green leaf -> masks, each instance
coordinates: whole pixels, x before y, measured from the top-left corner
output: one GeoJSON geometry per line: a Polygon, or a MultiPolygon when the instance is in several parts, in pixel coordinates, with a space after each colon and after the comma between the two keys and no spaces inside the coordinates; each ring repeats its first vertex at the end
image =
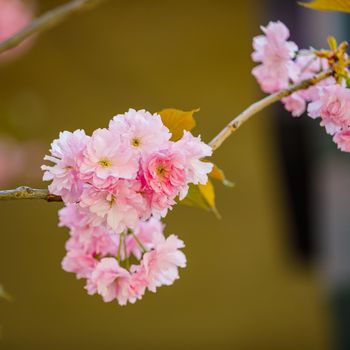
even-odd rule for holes
{"type": "Polygon", "coordinates": [[[221,169],[216,165],[214,163],[212,171],[209,174],[210,177],[217,180],[222,182],[225,186],[230,187],[234,187],[234,183],[227,179],[222,169],[221,169]]]}
{"type": "Polygon", "coordinates": [[[331,11],[350,12],[350,1],[348,0],[315,0],[307,3],[305,2],[300,2],[299,4],[306,7],[316,10],[327,11],[331,11]]]}
{"type": "Polygon", "coordinates": [[[172,134],[172,140],[175,141],[181,138],[184,130],[190,131],[194,128],[196,124],[195,120],[193,116],[194,113],[200,111],[197,109],[190,111],[183,111],[175,109],[168,108],[161,111],[159,113],[165,126],[169,129],[172,134]]]}

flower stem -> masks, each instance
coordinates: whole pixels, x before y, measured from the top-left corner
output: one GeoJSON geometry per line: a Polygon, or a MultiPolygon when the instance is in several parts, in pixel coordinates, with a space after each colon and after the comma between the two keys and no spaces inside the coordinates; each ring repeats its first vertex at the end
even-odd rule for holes
{"type": "Polygon", "coordinates": [[[119,242],[117,254],[116,258],[119,264],[120,264],[121,260],[121,250],[123,243],[124,233],[121,233],[119,237],[119,242]]]}
{"type": "Polygon", "coordinates": [[[124,252],[125,266],[128,271],[130,267],[130,263],[129,258],[127,254],[126,243],[126,238],[124,234],[123,244],[124,252]]]}
{"type": "Polygon", "coordinates": [[[139,239],[132,230],[131,233],[136,242],[139,246],[142,252],[145,253],[147,252],[147,250],[140,240],[139,239]]]}

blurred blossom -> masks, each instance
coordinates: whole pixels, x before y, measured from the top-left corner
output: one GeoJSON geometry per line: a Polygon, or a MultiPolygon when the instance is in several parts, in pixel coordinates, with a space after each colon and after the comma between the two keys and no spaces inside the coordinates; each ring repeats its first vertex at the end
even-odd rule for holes
{"type": "Polygon", "coordinates": [[[39,168],[43,152],[43,148],[38,141],[28,141],[20,143],[13,139],[6,137],[0,137],[0,187],[4,188],[14,182],[14,180],[31,181],[39,179],[40,175],[39,168]]]}
{"type": "MultiPolygon", "coordinates": [[[[32,21],[34,16],[34,11],[35,5],[34,1],[14,0],[0,0],[0,42],[7,39],[22,29],[32,21]]],[[[5,52],[0,54],[0,62],[6,62],[11,60],[19,56],[29,48],[33,42],[33,37],[24,41],[16,47],[5,52]]]]}

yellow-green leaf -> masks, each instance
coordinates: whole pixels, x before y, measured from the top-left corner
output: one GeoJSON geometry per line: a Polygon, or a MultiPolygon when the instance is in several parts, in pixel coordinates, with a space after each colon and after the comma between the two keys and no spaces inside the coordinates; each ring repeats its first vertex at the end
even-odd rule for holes
{"type": "Polygon", "coordinates": [[[218,212],[216,208],[215,199],[215,192],[214,187],[211,181],[209,179],[207,183],[208,184],[203,185],[199,184],[198,187],[200,192],[205,200],[209,206],[209,207],[214,213],[218,218],[220,218],[220,214],[218,212]]]}
{"type": "Polygon", "coordinates": [[[196,207],[209,211],[211,211],[220,219],[220,215],[217,210],[215,203],[215,192],[214,187],[210,179],[206,185],[190,185],[189,189],[188,194],[185,199],[180,202],[185,205],[196,207]]]}
{"type": "Polygon", "coordinates": [[[315,10],[330,11],[350,12],[350,1],[348,0],[313,0],[315,1],[307,2],[300,2],[299,4],[301,5],[315,10]]]}
{"type": "Polygon", "coordinates": [[[163,110],[159,112],[163,122],[168,128],[172,134],[172,140],[176,141],[182,137],[184,129],[185,130],[189,131],[194,128],[196,124],[195,120],[193,116],[194,113],[200,111],[197,109],[190,111],[183,111],[175,109],[168,108],[163,110]]]}
{"type": "Polygon", "coordinates": [[[187,196],[180,202],[181,204],[200,208],[209,211],[210,207],[200,191],[198,186],[192,184],[189,186],[189,190],[187,196]]]}
{"type": "Polygon", "coordinates": [[[230,187],[234,187],[234,183],[227,179],[222,169],[221,169],[216,165],[214,163],[212,170],[209,174],[210,177],[217,180],[221,181],[224,185],[230,187]]]}

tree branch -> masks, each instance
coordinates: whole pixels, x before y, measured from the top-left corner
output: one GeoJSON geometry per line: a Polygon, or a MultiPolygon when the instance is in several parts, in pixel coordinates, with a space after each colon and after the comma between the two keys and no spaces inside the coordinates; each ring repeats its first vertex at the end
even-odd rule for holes
{"type": "Polygon", "coordinates": [[[327,70],[309,79],[303,81],[288,88],[267,96],[259,101],[256,102],[251,105],[235,118],[216,136],[211,140],[209,144],[212,148],[214,150],[218,149],[227,138],[231,135],[245,122],[260,111],[283,98],[288,96],[297,91],[305,89],[331,76],[333,71],[327,70]]]}
{"type": "Polygon", "coordinates": [[[54,9],[33,20],[30,24],[20,31],[11,37],[1,42],[0,43],[0,53],[4,52],[18,45],[27,38],[32,35],[36,33],[42,32],[51,28],[60,23],[65,19],[71,15],[77,12],[90,8],[95,5],[96,5],[104,0],[73,0],[54,9]]]}
{"type": "Polygon", "coordinates": [[[31,199],[41,199],[45,200],[49,202],[61,202],[62,198],[59,196],[54,195],[49,193],[50,192],[46,189],[36,189],[25,186],[22,186],[15,189],[7,190],[0,190],[0,201],[3,200],[8,200],[31,199]]]}
{"type": "MultiPolygon", "coordinates": [[[[270,95],[257,102],[254,103],[245,110],[229,123],[209,144],[212,148],[214,150],[218,149],[227,138],[232,134],[247,120],[265,108],[287,96],[291,95],[294,92],[305,89],[313,85],[314,85],[332,75],[332,71],[330,70],[321,73],[309,79],[305,80],[286,89],[270,95]]],[[[0,200],[29,199],[42,199],[51,202],[62,202],[62,197],[52,194],[51,195],[47,189],[34,189],[26,186],[22,186],[15,189],[9,190],[0,190],[0,200]]]]}

